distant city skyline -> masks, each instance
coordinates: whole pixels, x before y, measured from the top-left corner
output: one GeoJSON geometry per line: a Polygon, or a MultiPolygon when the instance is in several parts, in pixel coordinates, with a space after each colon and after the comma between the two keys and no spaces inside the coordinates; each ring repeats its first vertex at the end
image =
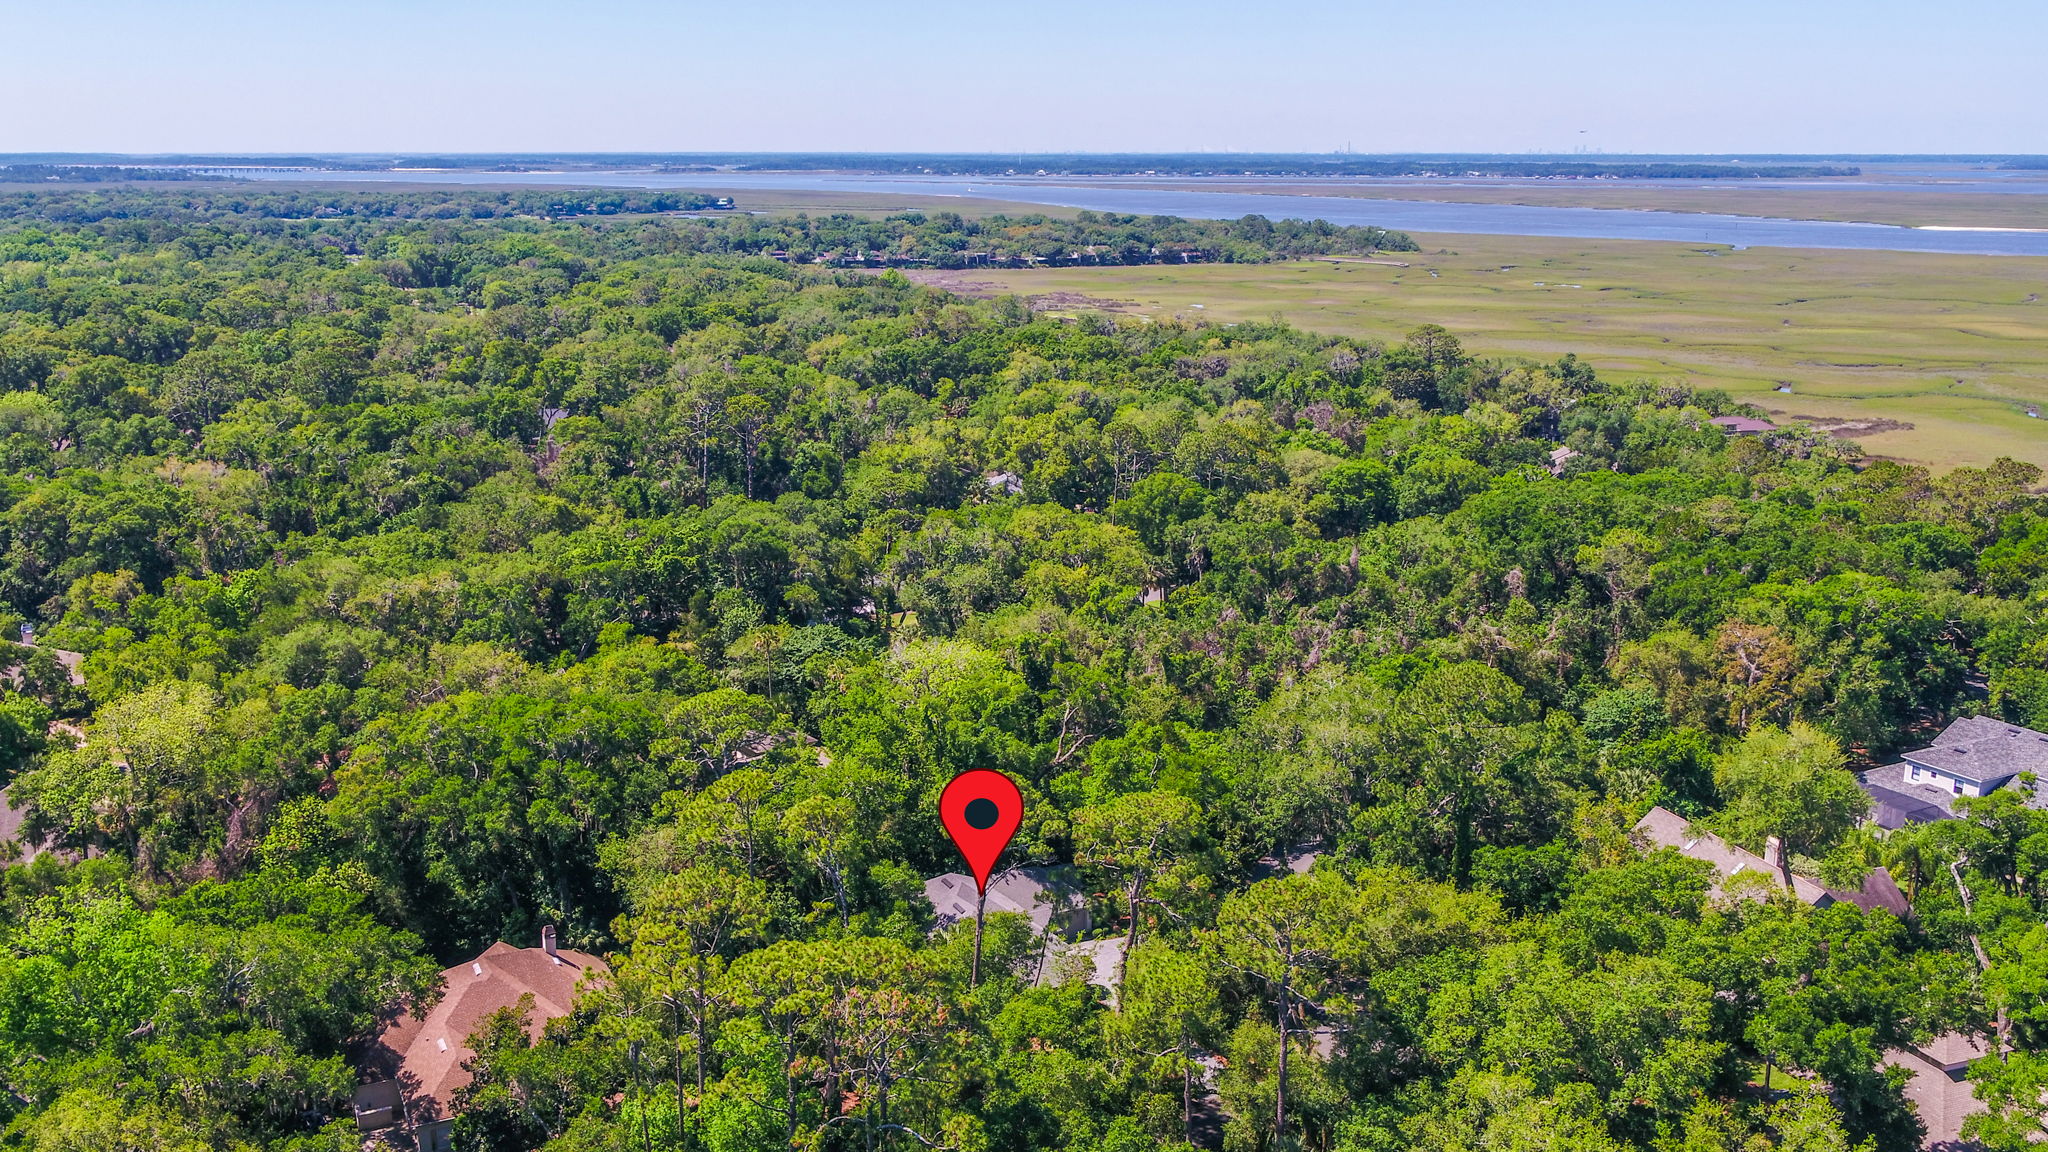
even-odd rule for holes
{"type": "Polygon", "coordinates": [[[2048,153],[2048,118],[2039,113],[2035,55],[2048,38],[2048,6],[1981,0],[1933,6],[1895,1],[1727,2],[1694,10],[1600,0],[1566,5],[1462,0],[1426,5],[1284,0],[1254,10],[1209,0],[1085,4],[1052,0],[1023,11],[901,0],[857,6],[798,1],[773,8],[632,0],[582,12],[523,0],[370,0],[344,8],[246,0],[76,0],[60,5],[0,0],[0,19],[16,48],[0,78],[0,152],[445,152],[568,151],[1268,152],[1959,153],[2048,153]]]}

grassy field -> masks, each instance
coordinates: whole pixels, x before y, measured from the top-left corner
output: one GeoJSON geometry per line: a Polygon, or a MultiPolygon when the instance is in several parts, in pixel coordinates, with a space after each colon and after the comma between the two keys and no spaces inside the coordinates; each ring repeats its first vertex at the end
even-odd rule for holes
{"type": "Polygon", "coordinates": [[[1726,390],[1783,418],[1816,418],[1873,452],[1945,468],[2011,455],[2048,467],[2048,420],[2028,418],[2027,406],[2048,404],[2048,259],[1825,250],[1699,247],[1654,242],[1438,235],[1418,237],[1424,252],[1388,256],[1407,265],[1303,260],[1269,265],[1157,266],[955,273],[945,281],[969,291],[1040,295],[1051,309],[1109,308],[1125,315],[1202,317],[1222,322],[1279,317],[1306,328],[1390,341],[1425,321],[1449,327],[1475,354],[1548,360],[1572,351],[1609,374],[1675,379],[1726,390]]]}
{"type": "Polygon", "coordinates": [[[1675,181],[1671,186],[1571,181],[1541,184],[1385,184],[1277,180],[1238,183],[1162,181],[1142,186],[1179,190],[1307,195],[1414,201],[1655,210],[1798,219],[1846,221],[1912,226],[2048,229],[2048,196],[1954,191],[1907,191],[1825,183],[1796,187],[1760,187],[1731,181],[1714,187],[1675,181]]]}

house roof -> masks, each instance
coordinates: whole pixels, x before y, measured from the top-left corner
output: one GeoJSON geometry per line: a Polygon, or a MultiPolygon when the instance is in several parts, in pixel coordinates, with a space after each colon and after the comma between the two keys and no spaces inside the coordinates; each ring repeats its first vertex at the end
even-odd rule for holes
{"type": "Polygon", "coordinates": [[[1906,761],[1937,770],[1950,776],[1980,784],[2008,779],[2022,772],[2030,771],[2048,775],[2048,735],[1985,717],[1967,717],[1953,722],[1930,747],[1903,754],[1906,761]]]}
{"type": "MultiPolygon", "coordinates": [[[[23,830],[29,815],[28,809],[17,806],[9,793],[11,786],[0,789],[0,853],[11,845],[15,855],[0,858],[9,863],[28,863],[51,849],[45,840],[28,836],[23,830]]],[[[76,859],[75,853],[60,850],[57,854],[59,859],[69,860],[76,859]]]]}
{"type": "Polygon", "coordinates": [[[1863,885],[1857,892],[1846,894],[1848,901],[1866,913],[1881,908],[1900,919],[1905,919],[1911,912],[1910,904],[1888,871],[1881,868],[1873,868],[1866,874],[1863,885]]]}
{"type": "Polygon", "coordinates": [[[1914,1053],[1952,1076],[1989,1053],[1989,1049],[1982,1038],[1972,1034],[1949,1032],[1935,1037],[1924,1043],[1912,1044],[1908,1046],[1914,1053]]]}
{"type": "Polygon", "coordinates": [[[2048,740],[2040,733],[2003,722],[1991,717],[1975,716],[1965,716],[1952,721],[1930,744],[1938,746],[1966,743],[1995,736],[2011,736],[2016,733],[2037,736],[2048,740]]]}
{"type": "MultiPolygon", "coordinates": [[[[1710,833],[1694,829],[1682,816],[1661,807],[1654,807],[1635,825],[1635,832],[1650,843],[1676,850],[1688,857],[1710,864],[1718,875],[1714,891],[1719,894],[1723,882],[1741,873],[1759,874],[1781,887],[1785,884],[1780,870],[1757,855],[1730,844],[1710,833]]],[[[1793,893],[1805,903],[1816,903],[1825,893],[1819,884],[1795,874],[1792,879],[1793,893]]]]}
{"type": "MultiPolygon", "coordinates": [[[[82,671],[83,653],[40,646],[25,638],[17,647],[33,651],[40,648],[51,653],[64,670],[70,683],[74,686],[81,686],[85,683],[82,671]]],[[[4,676],[9,683],[18,687],[22,679],[24,663],[17,663],[0,670],[0,676],[4,676]]]]}
{"type": "Polygon", "coordinates": [[[375,1078],[398,1080],[409,1102],[409,1119],[415,1124],[451,1116],[454,1094],[473,1078],[461,1065],[473,1055],[466,1041],[490,1013],[516,1005],[525,993],[535,997],[530,1032],[537,1039],[546,1021],[569,1015],[578,984],[588,976],[606,976],[609,968],[595,956],[562,948],[552,956],[541,948],[520,949],[499,941],[473,960],[444,971],[444,995],[423,1018],[409,1014],[391,1023],[378,1036],[363,1064],[375,1078]]]}
{"type": "MultiPolygon", "coordinates": [[[[0,788],[0,841],[13,841],[20,838],[22,828],[28,814],[26,809],[16,807],[6,788],[0,788]]],[[[27,842],[19,844],[21,862],[32,860],[37,851],[37,845],[27,842]]]]}
{"type": "MultiPolygon", "coordinates": [[[[2023,772],[2033,772],[2048,778],[2048,734],[1985,717],[1965,717],[1952,722],[1929,747],[1904,754],[1903,762],[1857,774],[1858,783],[1874,802],[1870,821],[1886,829],[1953,818],[1956,796],[1951,787],[1906,778],[1909,767],[1917,766],[1982,787],[2015,787],[2011,782],[2023,772]]],[[[2025,798],[2030,807],[2048,809],[2048,789],[2034,788],[2025,798]]]]}
{"type": "MultiPolygon", "coordinates": [[[[1061,945],[1056,952],[1057,960],[1085,966],[1082,970],[1085,982],[1110,990],[1110,1004],[1115,1004],[1117,976],[1123,962],[1125,938],[1117,936],[1109,936],[1098,939],[1061,945]]],[[[1057,962],[1046,966],[1039,979],[1039,983],[1049,983],[1060,974],[1063,964],[1057,962]]]]}
{"type": "MultiPolygon", "coordinates": [[[[1080,892],[1054,877],[1049,869],[1014,868],[990,878],[985,901],[985,911],[1022,913],[1029,918],[1034,934],[1043,933],[1051,923],[1055,912],[1070,913],[1082,906],[1080,892]]],[[[937,914],[938,926],[943,928],[976,915],[976,894],[974,878],[960,873],[949,873],[929,879],[925,885],[926,896],[937,914]]]]}
{"type": "MultiPolygon", "coordinates": [[[[1645,842],[1673,849],[1688,857],[1710,864],[1718,875],[1713,891],[1719,896],[1726,881],[1742,873],[1761,875],[1781,889],[1786,886],[1785,875],[1777,865],[1693,826],[1681,816],[1661,807],[1653,807],[1635,826],[1635,833],[1645,842]]],[[[1790,877],[1791,893],[1804,903],[1822,906],[1837,902],[1850,902],[1866,912],[1880,907],[1903,917],[1908,905],[1887,872],[1874,868],[1859,891],[1853,892],[1829,888],[1809,878],[1795,874],[1790,877]]]]}
{"type": "MultiPolygon", "coordinates": [[[[1931,1058],[1925,1053],[1935,1050],[1927,1044],[1916,1048],[1891,1049],[1883,1055],[1885,1065],[1903,1068],[1910,1074],[1903,1093],[1912,1103],[1926,1130],[1924,1147],[1932,1149],[1969,1149],[1978,1146],[1960,1142],[1960,1131],[1963,1121],[1970,1115],[1984,1110],[1984,1104],[1974,1098],[1971,1082],[1961,1078],[1962,1068],[1951,1068],[1941,1054],[1931,1058]]],[[[1951,1034],[1936,1039],[1935,1045],[1946,1047],[1949,1043],[1968,1040],[1951,1034]]]]}
{"type": "Polygon", "coordinates": [[[1909,781],[1904,778],[1905,765],[1900,763],[1855,774],[1859,785],[1874,801],[1870,821],[1885,829],[1895,830],[1911,823],[1926,823],[1953,818],[1954,795],[1949,789],[1924,782],[1909,781]]]}

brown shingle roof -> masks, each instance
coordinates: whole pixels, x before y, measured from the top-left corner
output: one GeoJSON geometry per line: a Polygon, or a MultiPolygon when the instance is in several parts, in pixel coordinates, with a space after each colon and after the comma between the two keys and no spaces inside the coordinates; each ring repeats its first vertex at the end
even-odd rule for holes
{"type": "Polygon", "coordinates": [[[1934,1037],[1927,1042],[1908,1045],[1914,1053],[1952,1076],[1967,1068],[1970,1064],[1988,1054],[1989,1048],[1981,1037],[1967,1033],[1949,1032],[1934,1037]]]}
{"type": "Polygon", "coordinates": [[[1904,920],[1911,912],[1910,904],[1888,871],[1881,868],[1873,868],[1866,876],[1861,888],[1858,892],[1844,894],[1848,900],[1866,913],[1881,908],[1904,920]]]}
{"type": "MultiPolygon", "coordinates": [[[[1673,848],[1688,857],[1712,865],[1717,875],[1714,891],[1718,895],[1725,881],[1741,873],[1759,874],[1783,888],[1781,871],[1754,854],[1726,842],[1713,834],[1693,829],[1689,822],[1674,812],[1654,806],[1635,826],[1636,833],[1652,844],[1673,848]]],[[[1825,892],[1819,884],[1795,875],[1792,880],[1793,893],[1806,903],[1816,903],[1825,892]]]]}
{"type": "MultiPolygon", "coordinates": [[[[28,809],[17,806],[9,793],[11,786],[0,789],[0,862],[13,863],[29,863],[39,856],[52,850],[44,839],[30,836],[24,831],[29,815],[28,809]]],[[[76,854],[67,850],[56,850],[57,859],[76,860],[76,854]]]]}
{"type": "Polygon", "coordinates": [[[1928,1045],[1888,1050],[1883,1059],[1885,1064],[1904,1068],[1911,1074],[1903,1093],[1913,1104],[1927,1132],[1923,1148],[1946,1150],[1974,1149],[1981,1146],[1960,1141],[1961,1125],[1968,1116],[1984,1110],[1984,1104],[1973,1097],[1973,1085],[1963,1077],[1970,1057],[1983,1054],[1983,1045],[1970,1038],[1949,1034],[1928,1045]]]}
{"type": "MultiPolygon", "coordinates": [[[[1760,875],[1780,888],[1785,887],[1785,874],[1777,866],[1710,833],[1694,828],[1681,815],[1655,806],[1635,825],[1635,834],[1646,843],[1671,848],[1688,857],[1711,865],[1718,875],[1712,892],[1719,895],[1726,880],[1743,873],[1760,875]]],[[[1883,908],[1902,918],[1907,912],[1907,903],[1888,873],[1873,868],[1859,892],[1830,889],[1809,878],[1792,873],[1789,881],[1793,895],[1804,903],[1823,906],[1837,902],[1850,902],[1866,912],[1883,908]]]]}
{"type": "Polygon", "coordinates": [[[609,969],[598,957],[562,948],[552,957],[541,948],[520,949],[499,941],[471,962],[456,965],[443,973],[444,995],[424,1017],[409,1015],[391,1023],[379,1035],[364,1064],[374,1077],[398,1079],[407,1098],[409,1118],[415,1124],[451,1115],[453,1096],[473,1078],[461,1065],[473,1054],[465,1042],[490,1013],[516,1005],[522,996],[530,993],[536,1002],[530,1029],[536,1039],[547,1020],[569,1015],[579,982],[608,975],[609,969]]]}

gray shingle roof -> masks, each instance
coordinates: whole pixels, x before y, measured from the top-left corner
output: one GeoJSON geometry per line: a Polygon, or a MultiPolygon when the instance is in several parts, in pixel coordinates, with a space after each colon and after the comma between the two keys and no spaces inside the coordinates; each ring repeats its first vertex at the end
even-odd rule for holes
{"type": "MultiPolygon", "coordinates": [[[[1071,933],[1083,931],[1089,926],[1085,903],[1079,890],[1053,870],[1038,868],[1012,868],[990,878],[985,905],[988,912],[1013,912],[1027,915],[1034,934],[1044,933],[1057,917],[1061,931],[1071,933]]],[[[925,893],[936,914],[937,926],[943,929],[959,921],[974,918],[976,895],[973,877],[960,873],[949,873],[926,880],[925,893]]]]}
{"type": "Polygon", "coordinates": [[[1904,779],[1905,764],[1894,764],[1856,774],[1858,783],[1874,802],[1869,819],[1880,827],[1893,831],[1910,823],[1927,823],[1953,818],[1953,793],[1947,788],[1923,782],[1912,782],[1904,779]]]}
{"type": "Polygon", "coordinates": [[[1985,717],[1965,717],[1952,722],[1928,748],[1904,753],[1904,762],[1859,773],[1856,779],[1873,801],[1872,822],[1885,829],[1954,818],[1955,793],[1949,787],[1905,778],[1910,764],[1973,783],[1983,792],[2006,788],[2026,791],[2026,801],[2031,807],[2048,809],[2048,788],[2037,787],[2027,790],[2020,774],[2030,772],[2048,780],[2048,734],[1985,717]]]}
{"type": "Polygon", "coordinates": [[[1970,717],[1954,721],[1929,748],[1903,754],[1905,760],[1961,779],[1984,784],[2006,780],[2024,771],[2048,774],[2048,735],[1983,717],[1970,717]]]}

